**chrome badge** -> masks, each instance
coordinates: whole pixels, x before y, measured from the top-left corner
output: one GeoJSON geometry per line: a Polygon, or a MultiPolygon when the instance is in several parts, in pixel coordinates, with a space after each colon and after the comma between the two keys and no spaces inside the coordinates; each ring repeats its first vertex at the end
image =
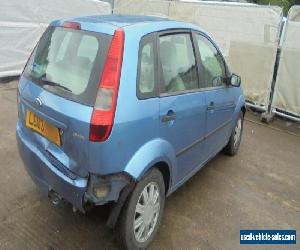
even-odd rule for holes
{"type": "Polygon", "coordinates": [[[35,100],[35,103],[40,106],[42,106],[42,102],[40,98],[38,96],[35,100]]]}

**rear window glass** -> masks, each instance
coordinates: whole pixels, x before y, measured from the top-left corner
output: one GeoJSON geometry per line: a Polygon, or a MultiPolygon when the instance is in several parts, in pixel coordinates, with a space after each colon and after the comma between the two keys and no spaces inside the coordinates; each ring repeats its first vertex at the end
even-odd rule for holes
{"type": "Polygon", "coordinates": [[[24,75],[31,80],[45,89],[68,99],[88,105],[93,106],[95,101],[99,79],[100,79],[108,50],[112,37],[108,35],[85,31],[61,28],[63,27],[49,27],[42,37],[39,43],[31,57],[24,71],[24,75]]]}

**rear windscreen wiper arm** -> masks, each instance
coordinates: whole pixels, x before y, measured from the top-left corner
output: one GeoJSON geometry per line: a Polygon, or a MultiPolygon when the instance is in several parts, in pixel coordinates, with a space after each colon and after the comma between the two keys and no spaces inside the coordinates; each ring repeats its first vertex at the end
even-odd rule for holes
{"type": "Polygon", "coordinates": [[[59,87],[67,91],[72,92],[72,90],[64,86],[50,80],[44,77],[41,79],[44,83],[44,85],[47,85],[59,87]]]}

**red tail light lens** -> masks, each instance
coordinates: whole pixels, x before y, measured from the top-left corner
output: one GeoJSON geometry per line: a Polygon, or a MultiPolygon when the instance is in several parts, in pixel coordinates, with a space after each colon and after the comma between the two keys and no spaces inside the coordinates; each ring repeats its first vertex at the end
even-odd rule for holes
{"type": "Polygon", "coordinates": [[[99,89],[97,95],[96,101],[91,119],[90,128],[90,133],[89,137],[90,141],[105,141],[109,136],[111,132],[113,126],[116,106],[119,84],[121,70],[122,64],[124,41],[124,33],[123,29],[117,29],[115,32],[109,49],[101,79],[99,85],[99,89]]]}

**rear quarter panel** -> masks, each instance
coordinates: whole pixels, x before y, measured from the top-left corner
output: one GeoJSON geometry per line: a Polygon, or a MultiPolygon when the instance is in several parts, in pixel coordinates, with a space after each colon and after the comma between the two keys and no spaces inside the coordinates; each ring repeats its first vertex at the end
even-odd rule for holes
{"type": "Polygon", "coordinates": [[[125,39],[123,59],[117,104],[113,129],[110,136],[106,142],[102,143],[90,143],[90,162],[95,164],[90,166],[90,172],[101,175],[126,171],[136,179],[142,173],[147,166],[147,159],[154,159],[153,150],[144,150],[146,144],[151,141],[156,139],[158,135],[159,102],[158,98],[152,98],[145,100],[139,100],[136,95],[136,82],[139,44],[140,40],[144,33],[132,31],[125,31],[125,39]]]}

